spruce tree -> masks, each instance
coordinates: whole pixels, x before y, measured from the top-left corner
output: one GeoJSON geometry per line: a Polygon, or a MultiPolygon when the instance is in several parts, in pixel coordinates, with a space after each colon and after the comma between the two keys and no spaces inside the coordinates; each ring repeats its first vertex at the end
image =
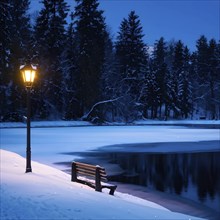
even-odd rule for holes
{"type": "Polygon", "coordinates": [[[43,117],[51,116],[56,117],[62,117],[63,105],[64,102],[62,90],[63,75],[62,70],[62,56],[63,50],[65,43],[66,34],[65,25],[67,24],[66,19],[69,10],[69,6],[67,4],[64,0],[42,0],[43,7],[38,16],[35,28],[35,37],[37,44],[36,62],[39,64],[41,73],[40,90],[39,98],[40,102],[39,106],[43,106],[43,109],[39,109],[39,114],[43,117]]]}
{"type": "Polygon", "coordinates": [[[155,119],[157,116],[158,100],[159,102],[158,96],[157,98],[158,92],[158,86],[156,78],[156,72],[154,66],[152,62],[150,62],[149,67],[149,74],[146,75],[145,80],[144,94],[143,98],[144,108],[144,112],[143,114],[144,118],[148,118],[155,119]],[[148,115],[148,111],[150,110],[150,115],[148,115]]]}
{"type": "Polygon", "coordinates": [[[196,45],[197,49],[196,54],[197,55],[196,59],[197,63],[196,69],[197,75],[198,73],[199,80],[201,83],[205,83],[206,81],[206,76],[208,72],[208,68],[207,61],[209,59],[208,56],[208,42],[207,38],[203,35],[198,40],[196,45]]]}
{"type": "Polygon", "coordinates": [[[106,27],[105,20],[103,16],[103,11],[98,8],[99,4],[97,0],[76,0],[76,4],[74,16],[75,16],[76,28],[76,34],[77,50],[76,48],[77,62],[76,60],[77,65],[76,74],[77,86],[76,90],[78,106],[75,107],[78,109],[78,117],[81,117],[85,115],[88,120],[92,120],[97,117],[99,118],[102,117],[99,112],[97,108],[92,111],[90,115],[86,115],[92,108],[101,98],[100,94],[101,90],[101,78],[103,69],[105,52],[106,32],[106,27]]]}
{"type": "Polygon", "coordinates": [[[117,68],[115,54],[113,42],[111,38],[109,33],[107,31],[107,36],[105,45],[105,57],[103,71],[101,81],[101,91],[103,103],[102,108],[104,120],[111,121],[119,120],[117,117],[118,113],[117,111],[119,109],[117,108],[121,98],[119,94],[118,93],[120,85],[120,79],[118,74],[117,73],[117,68]]]}
{"type": "Polygon", "coordinates": [[[194,98],[196,101],[196,112],[203,117],[207,117],[207,105],[206,101],[208,97],[203,95],[206,94],[207,88],[206,76],[208,72],[207,59],[208,61],[208,41],[206,37],[205,36],[201,36],[197,41],[196,43],[196,47],[197,49],[195,53],[194,68],[195,76],[196,80],[197,81],[193,82],[194,86],[194,98]]]}
{"type": "Polygon", "coordinates": [[[153,69],[155,76],[156,89],[155,94],[154,96],[156,100],[157,106],[155,106],[155,110],[156,112],[152,115],[156,116],[157,110],[158,106],[159,108],[159,116],[161,119],[162,115],[162,106],[165,105],[165,118],[167,118],[168,101],[167,88],[167,84],[166,80],[168,72],[166,61],[166,51],[167,49],[166,44],[163,37],[162,37],[155,43],[152,61],[153,69]]]}
{"type": "Polygon", "coordinates": [[[196,45],[197,49],[195,56],[196,57],[195,64],[195,72],[197,76],[197,90],[195,98],[197,102],[197,110],[200,115],[205,116],[210,119],[214,119],[217,118],[217,114],[219,103],[216,98],[219,92],[219,59],[218,46],[215,40],[211,39],[209,42],[205,36],[201,36],[198,40],[196,45]]]}
{"type": "Polygon", "coordinates": [[[188,118],[191,113],[191,116],[193,111],[192,94],[192,87],[190,75],[190,54],[189,49],[185,45],[183,52],[183,68],[182,73],[180,77],[179,86],[179,94],[180,106],[182,117],[187,118],[188,118]]]}
{"type": "Polygon", "coordinates": [[[175,46],[174,48],[172,66],[168,75],[167,81],[168,101],[170,101],[170,107],[173,111],[174,115],[173,114],[174,118],[178,118],[182,117],[187,118],[192,111],[192,88],[189,75],[190,73],[190,54],[188,48],[184,46],[182,42],[178,41],[175,46]]]}
{"type": "Polygon", "coordinates": [[[183,43],[179,40],[176,44],[174,50],[174,57],[172,65],[171,85],[171,95],[172,105],[172,109],[174,113],[174,117],[177,118],[181,115],[180,102],[180,82],[182,78],[184,70],[183,71],[184,62],[184,58],[183,53],[184,47],[183,43]]]}
{"type": "Polygon", "coordinates": [[[144,90],[145,81],[148,70],[148,66],[147,59],[148,61],[147,47],[143,40],[143,29],[139,18],[136,14],[135,11],[131,11],[128,16],[128,19],[123,19],[117,39],[115,47],[116,47],[116,56],[118,64],[119,74],[122,78],[121,83],[122,87],[121,91],[125,97],[126,109],[129,111],[124,111],[124,116],[126,120],[134,120],[138,116],[139,112],[139,106],[144,104],[140,101],[143,100],[144,90]]]}
{"type": "Polygon", "coordinates": [[[12,118],[11,120],[19,120],[17,119],[22,118],[17,115],[24,115],[25,111],[24,86],[20,74],[19,69],[20,65],[25,63],[26,58],[31,55],[31,50],[29,46],[31,37],[31,33],[30,18],[28,13],[29,5],[30,4],[29,0],[9,0],[11,1],[1,2],[2,12],[1,16],[8,16],[3,18],[3,34],[4,36],[2,44],[4,53],[3,54],[4,57],[2,61],[3,61],[6,68],[3,69],[5,75],[4,80],[7,84],[7,111],[12,114],[16,115],[15,119],[12,118]]]}
{"type": "Polygon", "coordinates": [[[218,47],[217,43],[215,39],[211,39],[209,42],[208,55],[209,59],[208,60],[209,71],[207,75],[207,79],[209,87],[210,96],[208,104],[209,105],[210,115],[211,113],[210,118],[214,120],[215,119],[217,119],[217,112],[219,109],[220,103],[219,105],[219,100],[217,99],[218,95],[220,92],[220,87],[219,72],[220,68],[219,63],[220,57],[218,51],[218,47]]]}
{"type": "Polygon", "coordinates": [[[10,3],[6,0],[0,2],[0,10],[1,11],[0,16],[0,24],[1,28],[0,35],[0,101],[1,99],[0,104],[1,105],[0,112],[0,121],[4,119],[6,114],[7,114],[8,104],[9,104],[7,100],[8,98],[7,94],[9,89],[9,80],[10,82],[9,73],[9,69],[8,64],[9,66],[10,52],[10,45],[11,41],[10,28],[11,22],[10,7],[11,7],[10,3]]]}
{"type": "Polygon", "coordinates": [[[77,104],[76,95],[76,86],[77,82],[76,77],[76,49],[75,30],[73,18],[73,12],[71,15],[71,21],[69,25],[68,26],[67,35],[64,52],[63,55],[62,71],[64,76],[63,83],[63,93],[65,98],[64,103],[64,118],[67,120],[71,120],[77,118],[77,112],[76,107],[78,103],[77,104]]]}

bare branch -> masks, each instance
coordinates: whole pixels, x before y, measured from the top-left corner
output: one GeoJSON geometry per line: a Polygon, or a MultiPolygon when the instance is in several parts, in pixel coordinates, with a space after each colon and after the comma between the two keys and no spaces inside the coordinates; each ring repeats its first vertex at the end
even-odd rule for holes
{"type": "Polygon", "coordinates": [[[84,119],[88,118],[88,117],[92,112],[98,105],[104,104],[117,101],[118,100],[122,98],[123,97],[125,96],[121,96],[119,97],[118,97],[114,99],[112,99],[100,101],[94,104],[88,113],[83,116],[82,115],[82,119],[84,119]]]}

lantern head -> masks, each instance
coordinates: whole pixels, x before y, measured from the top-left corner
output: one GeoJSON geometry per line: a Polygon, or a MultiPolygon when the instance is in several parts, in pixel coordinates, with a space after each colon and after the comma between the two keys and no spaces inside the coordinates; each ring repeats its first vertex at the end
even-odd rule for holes
{"type": "Polygon", "coordinates": [[[28,88],[32,87],[34,81],[36,76],[37,67],[31,64],[26,64],[28,65],[24,65],[20,66],[20,71],[22,75],[23,79],[24,82],[26,87],[28,88]]]}

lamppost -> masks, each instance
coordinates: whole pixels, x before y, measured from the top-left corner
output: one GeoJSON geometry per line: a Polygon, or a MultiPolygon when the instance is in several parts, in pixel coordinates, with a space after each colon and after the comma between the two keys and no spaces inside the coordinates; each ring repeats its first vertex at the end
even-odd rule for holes
{"type": "Polygon", "coordinates": [[[31,163],[31,148],[30,143],[31,145],[30,125],[31,121],[30,120],[30,95],[32,87],[36,74],[36,70],[37,70],[36,66],[35,66],[31,64],[28,64],[20,66],[20,71],[22,75],[24,83],[26,88],[27,94],[27,139],[26,158],[26,173],[31,172],[32,172],[31,163]]]}

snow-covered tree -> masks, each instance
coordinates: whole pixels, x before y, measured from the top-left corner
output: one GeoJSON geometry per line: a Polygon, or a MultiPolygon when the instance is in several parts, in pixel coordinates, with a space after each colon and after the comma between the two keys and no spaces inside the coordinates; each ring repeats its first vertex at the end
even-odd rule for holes
{"type": "Polygon", "coordinates": [[[64,78],[63,79],[63,83],[64,103],[64,118],[67,120],[71,120],[76,118],[77,117],[77,113],[76,106],[77,106],[76,93],[77,82],[76,77],[76,58],[77,60],[76,53],[76,49],[75,30],[73,18],[73,12],[71,15],[71,21],[68,27],[66,41],[62,59],[62,70],[64,78]]]}
{"type": "Polygon", "coordinates": [[[158,90],[158,86],[156,78],[156,73],[152,63],[151,62],[149,66],[149,70],[150,70],[145,79],[144,96],[142,97],[144,105],[144,111],[143,116],[146,118],[150,118],[152,119],[157,118],[157,111],[159,104],[158,90]],[[150,115],[148,114],[149,112],[150,109],[150,115]]]}
{"type": "Polygon", "coordinates": [[[2,88],[6,87],[4,92],[0,94],[3,95],[4,109],[5,114],[6,112],[16,114],[23,114],[24,110],[24,86],[22,83],[22,79],[20,75],[19,70],[20,65],[24,63],[26,58],[31,55],[31,50],[29,46],[31,37],[31,33],[30,20],[28,12],[30,2],[27,0],[10,0],[8,1],[1,1],[0,5],[1,9],[1,47],[2,51],[1,56],[1,76],[4,84],[2,88]]]}
{"type": "Polygon", "coordinates": [[[153,55],[151,63],[152,67],[151,74],[153,74],[154,81],[155,86],[154,93],[156,94],[149,95],[154,97],[155,101],[154,102],[154,107],[150,108],[155,112],[151,114],[153,117],[157,117],[157,111],[159,107],[159,115],[160,119],[162,116],[162,107],[164,104],[165,108],[165,118],[167,118],[168,101],[167,88],[167,83],[166,81],[168,73],[168,70],[166,62],[167,48],[166,44],[163,37],[162,37],[155,43],[153,55]]]}
{"type": "Polygon", "coordinates": [[[197,85],[195,94],[195,100],[197,104],[197,111],[204,116],[211,119],[214,119],[218,117],[217,113],[219,110],[219,101],[217,97],[219,97],[220,86],[219,75],[219,58],[218,45],[216,41],[212,38],[209,42],[205,36],[201,36],[198,40],[196,45],[197,49],[195,55],[195,59],[194,70],[197,77],[197,85]]]}
{"type": "Polygon", "coordinates": [[[218,99],[220,91],[220,79],[219,75],[220,65],[220,59],[217,42],[216,43],[215,39],[211,39],[209,42],[209,46],[208,53],[209,60],[208,61],[209,71],[207,75],[207,79],[209,87],[210,95],[209,103],[208,101],[209,108],[211,115],[211,119],[217,119],[217,111],[219,111],[220,104],[220,100],[218,99]]]}
{"type": "MultiPolygon", "coordinates": [[[[81,117],[89,112],[93,105],[95,105],[101,98],[100,94],[101,84],[101,76],[103,69],[105,52],[106,32],[106,27],[105,20],[103,16],[103,11],[98,8],[99,4],[97,0],[76,0],[76,4],[74,16],[75,16],[76,28],[76,44],[77,42],[76,54],[77,58],[76,62],[77,64],[76,71],[77,89],[76,87],[77,106],[75,106],[78,111],[77,117],[81,117]]],[[[101,117],[97,107],[89,116],[91,118],[86,118],[91,120],[92,118],[101,117]]]]}
{"type": "Polygon", "coordinates": [[[179,92],[180,88],[179,89],[180,83],[180,82],[183,72],[183,68],[184,58],[183,53],[184,47],[182,42],[180,41],[178,41],[175,46],[174,51],[174,58],[172,68],[172,74],[171,78],[172,84],[171,92],[172,104],[172,109],[174,112],[174,117],[179,117],[181,113],[180,106],[179,92]]]}
{"type": "Polygon", "coordinates": [[[183,66],[182,73],[180,77],[179,85],[179,89],[178,94],[180,103],[179,104],[179,105],[181,112],[182,117],[187,118],[188,118],[191,113],[191,116],[193,111],[192,94],[192,85],[191,81],[192,79],[190,76],[190,53],[188,48],[186,47],[184,47],[183,52],[183,66]]]}
{"type": "Polygon", "coordinates": [[[48,112],[52,117],[61,117],[63,109],[63,90],[62,86],[63,79],[62,68],[62,55],[65,43],[66,34],[65,25],[67,24],[66,19],[69,10],[69,6],[67,4],[64,0],[42,0],[43,7],[38,16],[35,28],[35,37],[37,44],[36,62],[39,64],[41,73],[40,98],[37,98],[41,101],[39,106],[44,106],[44,109],[47,109],[47,114],[46,112],[42,113],[43,110],[39,109],[38,115],[44,114],[42,115],[47,116],[48,112]]]}
{"type": "Polygon", "coordinates": [[[123,109],[125,119],[130,120],[134,119],[139,113],[139,107],[145,105],[141,101],[142,97],[144,94],[145,80],[148,70],[148,61],[147,47],[143,40],[144,35],[140,20],[138,16],[135,11],[131,11],[128,16],[128,19],[123,19],[120,26],[120,30],[115,44],[116,50],[116,56],[118,64],[119,74],[121,78],[121,92],[124,96],[124,100],[127,111],[123,109]]]}
{"type": "Polygon", "coordinates": [[[110,121],[116,121],[121,119],[116,116],[120,115],[118,112],[118,106],[121,100],[121,97],[119,93],[120,83],[121,78],[120,77],[117,73],[117,64],[116,60],[114,47],[113,42],[110,36],[110,33],[108,33],[105,45],[105,57],[103,71],[101,80],[101,88],[102,100],[104,101],[102,105],[103,117],[104,115],[105,120],[110,121]]]}
{"type": "MultiPolygon", "coordinates": [[[[1,104],[0,112],[0,116],[3,117],[7,112],[7,96],[10,78],[9,80],[9,69],[10,49],[11,37],[10,32],[11,18],[10,11],[11,7],[10,3],[6,0],[0,2],[0,9],[1,13],[0,14],[0,24],[1,28],[0,35],[0,82],[0,106],[1,104]]],[[[0,120],[2,119],[4,118],[0,118],[0,120]]]]}

